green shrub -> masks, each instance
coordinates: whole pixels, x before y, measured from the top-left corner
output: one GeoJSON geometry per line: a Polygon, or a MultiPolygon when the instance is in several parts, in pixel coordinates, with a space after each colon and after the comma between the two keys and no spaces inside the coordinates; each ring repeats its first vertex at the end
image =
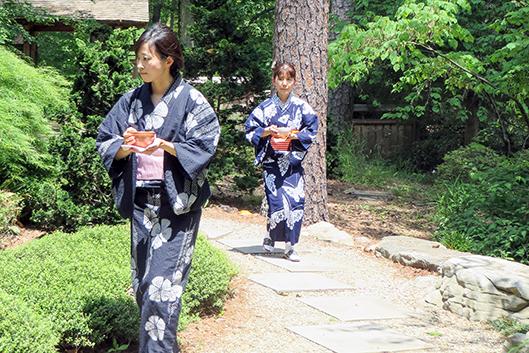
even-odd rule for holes
{"type": "Polygon", "coordinates": [[[8,192],[4,190],[0,190],[0,235],[11,234],[15,232],[15,224],[21,211],[21,204],[22,198],[18,195],[14,193],[8,192]]]}
{"type": "Polygon", "coordinates": [[[261,176],[259,170],[253,166],[254,154],[254,150],[252,146],[245,141],[244,131],[242,129],[246,116],[239,112],[231,113],[227,110],[220,110],[218,115],[221,126],[221,136],[215,156],[209,168],[208,176],[211,183],[214,184],[218,182],[226,181],[226,177],[232,177],[234,182],[234,188],[238,190],[250,192],[258,186],[261,176]]]}
{"type": "Polygon", "coordinates": [[[200,315],[209,315],[218,313],[222,310],[224,302],[228,294],[228,288],[230,280],[237,272],[235,268],[224,253],[210,244],[205,237],[199,236],[197,240],[193,263],[189,281],[182,299],[183,303],[183,311],[186,315],[181,320],[180,325],[180,329],[184,328],[190,319],[194,319],[200,315]]]}
{"type": "MultiPolygon", "coordinates": [[[[0,289],[24,302],[32,311],[51,322],[51,331],[60,339],[59,344],[64,348],[94,347],[112,339],[123,342],[136,341],[139,322],[138,310],[133,298],[127,292],[130,285],[129,249],[130,233],[127,226],[100,226],[91,228],[85,228],[76,233],[68,234],[57,232],[18,248],[6,250],[0,254],[0,289]]],[[[202,313],[220,311],[227,292],[229,280],[234,274],[233,268],[219,250],[213,248],[200,236],[197,243],[188,290],[183,296],[184,308],[181,321],[185,324],[202,313]]],[[[14,326],[18,319],[10,319],[14,326]]],[[[4,353],[11,353],[12,351],[0,350],[4,353]]]]}
{"type": "Polygon", "coordinates": [[[0,184],[5,188],[15,190],[20,188],[24,177],[28,175],[46,175],[53,172],[53,167],[48,149],[49,138],[52,134],[51,122],[73,112],[71,103],[68,98],[69,92],[68,84],[62,77],[52,70],[33,67],[0,45],[0,55],[4,58],[0,62],[0,89],[2,93],[0,97],[0,158],[0,184]]]}
{"type": "Polygon", "coordinates": [[[9,295],[0,289],[0,352],[7,353],[25,353],[29,352],[36,353],[52,353],[57,352],[56,347],[59,341],[59,337],[56,331],[52,330],[52,326],[47,318],[37,314],[22,301],[15,296],[9,295]]]}
{"type": "MultiPolygon", "coordinates": [[[[53,329],[61,338],[61,345],[67,347],[91,347],[101,342],[104,338],[104,333],[96,331],[93,325],[93,312],[99,312],[103,310],[112,310],[113,303],[119,303],[119,307],[128,306],[130,310],[123,310],[120,319],[124,324],[123,330],[132,331],[137,325],[137,310],[135,315],[129,315],[136,305],[131,297],[125,293],[130,283],[128,232],[124,226],[116,228],[102,227],[86,228],[75,234],[55,233],[31,242],[25,246],[8,250],[0,254],[0,276],[3,280],[0,287],[8,293],[22,299],[37,312],[49,318],[53,324],[53,329]],[[107,308],[95,310],[94,305],[95,300],[107,308]],[[92,312],[86,311],[89,307],[92,312]]],[[[97,319],[95,327],[102,326],[97,319]]]]}
{"type": "Polygon", "coordinates": [[[457,234],[463,239],[468,240],[467,245],[471,244],[470,248],[472,252],[515,260],[524,263],[529,263],[529,197],[529,154],[526,150],[509,159],[503,159],[492,168],[476,170],[470,173],[468,182],[444,182],[444,191],[439,198],[435,218],[439,226],[436,237],[443,242],[448,235],[457,234]]]}
{"type": "Polygon", "coordinates": [[[450,181],[454,180],[469,181],[472,173],[486,170],[490,168],[494,168],[506,158],[488,147],[476,143],[472,143],[468,145],[448,153],[443,157],[444,162],[438,166],[438,176],[439,180],[450,181]]]}

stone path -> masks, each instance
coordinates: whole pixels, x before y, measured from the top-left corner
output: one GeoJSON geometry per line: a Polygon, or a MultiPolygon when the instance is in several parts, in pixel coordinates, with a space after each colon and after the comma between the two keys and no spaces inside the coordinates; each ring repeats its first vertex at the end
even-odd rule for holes
{"type": "Polygon", "coordinates": [[[256,288],[255,297],[263,295],[261,302],[264,307],[256,310],[265,312],[249,320],[250,330],[239,328],[232,333],[243,337],[237,346],[229,337],[225,338],[229,343],[207,348],[207,352],[227,352],[248,353],[258,352],[291,353],[328,352],[345,353],[390,352],[499,352],[501,343],[499,335],[477,323],[467,323],[464,334],[457,326],[466,325],[466,321],[449,313],[436,314],[441,309],[426,305],[419,293],[414,293],[414,286],[422,287],[424,291],[435,288],[436,276],[426,276],[423,282],[411,283],[393,278],[398,271],[391,262],[364,255],[371,260],[359,257],[359,251],[343,244],[343,234],[339,234],[338,243],[333,243],[332,239],[320,240],[315,236],[304,236],[297,248],[302,258],[301,263],[293,263],[280,257],[282,243],[277,245],[277,254],[263,255],[261,244],[264,227],[260,225],[242,223],[204,217],[200,230],[209,237],[213,244],[225,250],[239,267],[242,275],[263,288],[256,288]],[[412,307],[407,306],[400,290],[411,297],[412,307]],[[386,261],[386,273],[380,273],[380,261],[386,261]],[[267,303],[273,303],[268,311],[276,311],[277,315],[267,315],[267,303]],[[453,333],[444,329],[454,325],[457,332],[453,333]],[[276,343],[269,341],[274,335],[278,336],[276,343]],[[387,278],[386,286],[378,279],[387,278]],[[263,316],[264,324],[258,321],[259,316],[263,316]],[[377,271],[370,278],[369,271],[377,271]],[[488,337],[485,341],[480,332],[488,337]],[[267,337],[262,343],[261,335],[267,337]],[[376,278],[379,282],[371,282],[376,278]]]}

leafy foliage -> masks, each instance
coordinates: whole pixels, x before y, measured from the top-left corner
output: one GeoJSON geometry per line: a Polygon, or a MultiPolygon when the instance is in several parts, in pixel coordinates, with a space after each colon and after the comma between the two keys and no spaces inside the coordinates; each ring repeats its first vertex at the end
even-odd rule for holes
{"type": "Polygon", "coordinates": [[[45,24],[52,23],[58,19],[58,17],[48,15],[41,9],[33,7],[27,1],[9,0],[3,0],[0,9],[0,45],[7,46],[12,46],[15,39],[22,39],[31,43],[35,40],[26,29],[16,19],[24,18],[32,23],[45,24]]]}
{"type": "MultiPolygon", "coordinates": [[[[471,2],[460,0],[449,1],[435,0],[417,1],[410,0],[402,2],[392,17],[372,17],[371,21],[360,21],[345,27],[336,41],[329,48],[331,62],[330,79],[332,87],[343,81],[348,81],[361,87],[374,76],[382,84],[390,78],[392,96],[397,97],[400,105],[396,111],[385,114],[385,118],[423,118],[429,122],[421,132],[427,136],[439,126],[457,125],[470,119],[478,119],[484,127],[497,131],[494,138],[501,139],[502,149],[508,154],[526,147],[529,134],[528,83],[520,74],[527,66],[527,23],[522,21],[527,11],[526,2],[510,1],[498,7],[483,6],[487,1],[475,0],[471,2]]],[[[455,140],[448,150],[456,148],[464,141],[460,138],[455,140]]],[[[459,128],[455,136],[462,136],[464,129],[459,128]]]]}
{"type": "Polygon", "coordinates": [[[256,187],[260,176],[252,165],[253,149],[245,141],[242,126],[248,113],[259,100],[264,99],[264,92],[270,88],[270,66],[272,58],[272,43],[274,2],[270,0],[254,0],[250,1],[232,0],[221,2],[211,1],[191,1],[191,13],[194,21],[188,32],[193,46],[185,48],[186,64],[186,77],[201,78],[197,86],[204,94],[216,109],[222,128],[220,141],[215,158],[210,167],[210,176],[214,183],[228,175],[234,180],[236,188],[243,190],[251,190],[256,187]]]}
{"type": "Polygon", "coordinates": [[[202,315],[212,315],[220,313],[223,309],[223,305],[229,294],[228,289],[230,280],[237,272],[237,270],[224,253],[215,248],[209,244],[206,238],[200,235],[197,239],[191,274],[186,290],[182,299],[183,311],[183,317],[179,324],[179,330],[183,329],[192,320],[202,315]]]}
{"type": "Polygon", "coordinates": [[[59,75],[50,69],[37,69],[29,65],[1,46],[0,53],[4,58],[0,64],[1,85],[3,93],[0,99],[0,113],[3,117],[0,121],[0,182],[3,187],[19,191],[23,186],[23,181],[28,175],[41,176],[55,172],[49,151],[49,140],[52,135],[52,129],[51,122],[73,114],[73,107],[67,98],[69,90],[68,83],[59,75]]]}
{"type": "Polygon", "coordinates": [[[490,161],[485,159],[483,165],[478,165],[479,159],[473,159],[471,164],[461,163],[449,156],[446,163],[457,161],[455,167],[447,166],[442,169],[451,172],[455,176],[460,176],[461,181],[446,181],[438,203],[436,217],[439,227],[436,236],[439,240],[449,243],[457,239],[473,252],[488,255],[507,258],[525,263],[529,263],[529,203],[526,196],[529,191],[529,153],[525,150],[510,158],[504,157],[497,157],[495,166],[490,166],[490,161]],[[459,173],[454,172],[459,164],[463,168],[459,173]]]}
{"type": "Polygon", "coordinates": [[[139,80],[132,77],[134,58],[132,47],[136,39],[141,34],[141,30],[132,28],[128,29],[113,29],[107,26],[90,21],[79,24],[76,31],[76,41],[75,60],[79,65],[74,79],[73,90],[78,109],[82,116],[81,121],[87,125],[87,136],[95,137],[97,127],[104,117],[121,95],[139,84],[139,80]]]}
{"type": "Polygon", "coordinates": [[[22,198],[18,195],[14,193],[8,192],[4,190],[0,190],[0,236],[5,235],[16,233],[16,228],[15,224],[21,211],[21,206],[22,198]]]}
{"type": "MultiPolygon", "coordinates": [[[[45,322],[51,322],[51,329],[42,330],[42,336],[60,337],[60,344],[63,348],[93,347],[113,338],[119,341],[136,341],[139,319],[137,307],[132,297],[127,292],[130,285],[129,251],[130,233],[126,226],[111,227],[100,226],[85,229],[73,234],[55,233],[21,247],[5,251],[0,254],[0,274],[4,280],[0,286],[0,293],[6,293],[25,305],[45,322]]],[[[198,239],[192,273],[183,301],[185,306],[182,321],[187,322],[193,317],[203,312],[218,312],[222,307],[222,303],[227,291],[229,280],[234,275],[234,270],[219,250],[214,249],[203,239],[198,239]]],[[[15,312],[10,311],[8,317],[0,316],[0,328],[10,325],[21,331],[28,323],[15,312]]],[[[15,349],[1,352],[20,352],[15,349]]],[[[49,347],[42,352],[54,351],[49,347]]],[[[27,334],[36,334],[32,330],[27,334]]],[[[57,337],[51,346],[57,342],[57,337]]]]}

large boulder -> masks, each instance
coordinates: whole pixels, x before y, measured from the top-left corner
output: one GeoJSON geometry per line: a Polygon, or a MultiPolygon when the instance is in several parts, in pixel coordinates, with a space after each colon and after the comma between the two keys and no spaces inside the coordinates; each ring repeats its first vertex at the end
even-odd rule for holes
{"type": "Polygon", "coordinates": [[[450,259],[442,265],[442,276],[439,287],[444,308],[473,320],[491,320],[509,317],[529,324],[529,267],[515,262],[486,256],[474,255],[469,255],[450,259]]]}
{"type": "Polygon", "coordinates": [[[450,258],[465,255],[465,253],[448,249],[440,243],[432,241],[417,238],[402,236],[391,236],[383,238],[379,243],[370,247],[370,251],[404,265],[428,270],[436,272],[440,272],[441,265],[450,258]]]}

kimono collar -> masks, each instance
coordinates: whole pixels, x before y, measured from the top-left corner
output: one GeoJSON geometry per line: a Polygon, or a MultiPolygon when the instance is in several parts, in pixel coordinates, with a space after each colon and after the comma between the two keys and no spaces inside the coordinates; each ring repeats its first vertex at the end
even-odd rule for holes
{"type": "MultiPolygon", "coordinates": [[[[179,75],[175,77],[173,81],[162,95],[162,99],[170,92],[174,90],[177,86],[178,87],[182,79],[180,75],[179,75]]],[[[147,85],[149,94],[152,94],[152,84],[150,83],[145,84],[147,85]]]]}
{"type": "Polygon", "coordinates": [[[289,106],[291,102],[291,98],[294,96],[292,92],[291,92],[288,97],[286,102],[280,101],[282,100],[278,97],[277,93],[274,94],[272,98],[273,102],[282,110],[285,110],[289,106]]]}

